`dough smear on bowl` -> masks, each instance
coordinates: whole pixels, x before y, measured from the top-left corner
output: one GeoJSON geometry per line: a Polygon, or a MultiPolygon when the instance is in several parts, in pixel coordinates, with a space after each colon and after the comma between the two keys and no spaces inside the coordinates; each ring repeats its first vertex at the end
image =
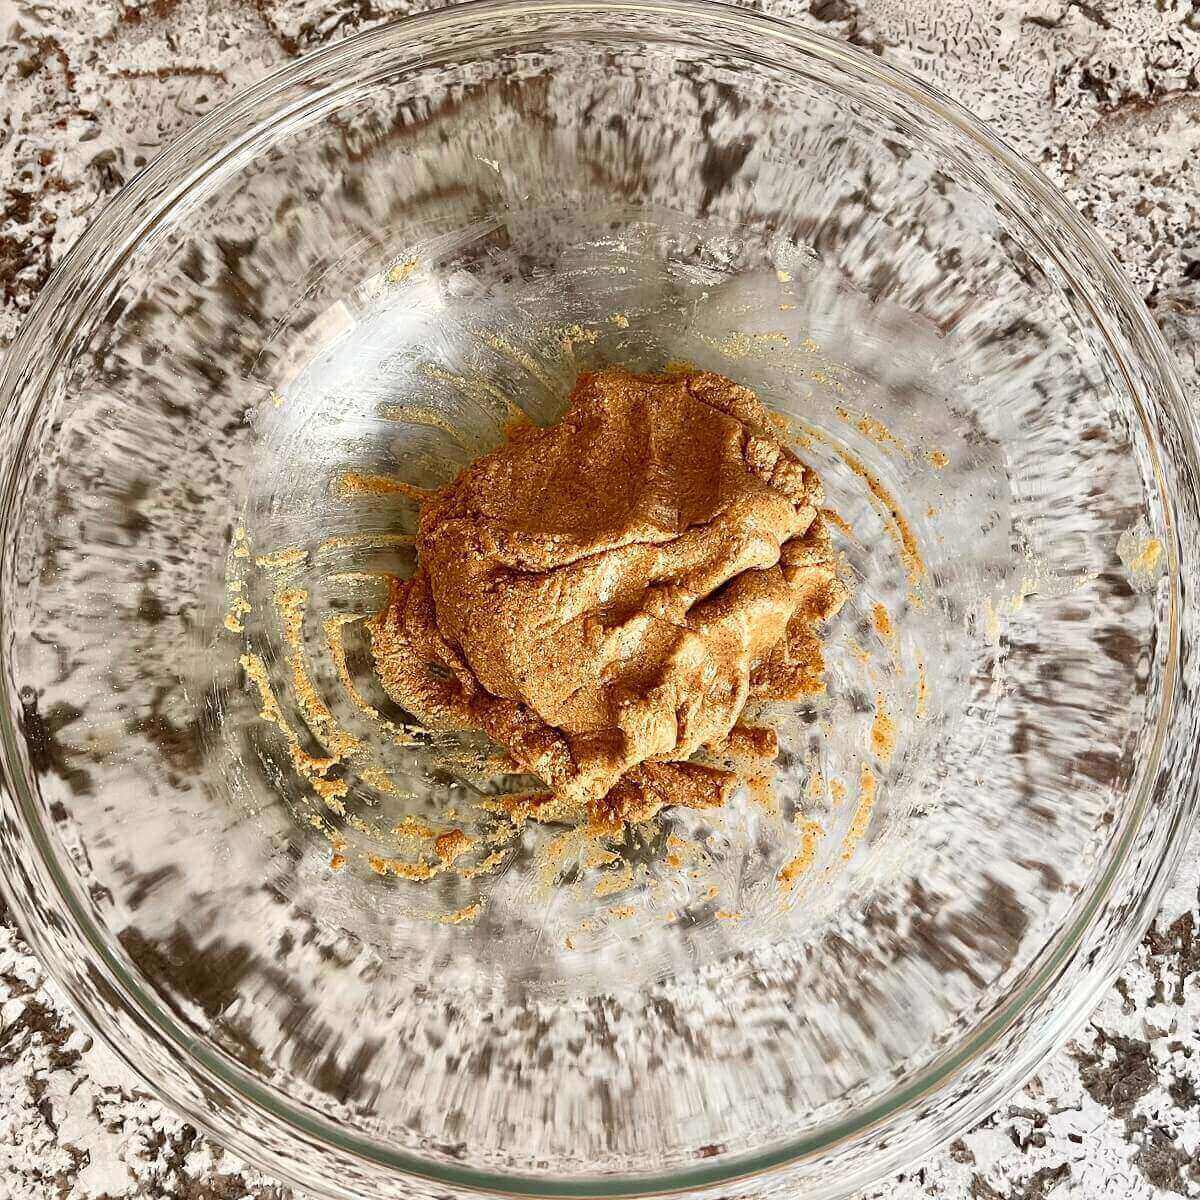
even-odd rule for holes
{"type": "Polygon", "coordinates": [[[643,376],[614,367],[579,376],[562,419],[548,428],[524,425],[421,504],[415,575],[392,584],[387,604],[369,625],[379,679],[392,699],[432,728],[479,729],[506,749],[512,770],[537,775],[550,789],[545,798],[600,824],[642,821],[665,806],[715,807],[725,802],[740,776],[721,765],[744,751],[774,757],[771,732],[738,724],[748,703],[796,699],[823,690],[820,626],[839,610],[848,593],[836,571],[819,478],[783,444],[762,404],[750,390],[706,371],[643,376]]]}

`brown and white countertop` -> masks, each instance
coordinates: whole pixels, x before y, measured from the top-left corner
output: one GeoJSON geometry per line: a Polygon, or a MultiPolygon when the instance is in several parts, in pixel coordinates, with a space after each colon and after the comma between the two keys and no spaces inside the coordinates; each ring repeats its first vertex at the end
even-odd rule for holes
{"type": "MultiPolygon", "coordinates": [[[[761,6],[882,55],[962,100],[1042,169],[1101,231],[1146,300],[1177,356],[1188,393],[1200,405],[1200,0],[769,0],[761,6]]],[[[47,277],[103,200],[199,116],[287,59],[363,28],[431,5],[396,0],[0,0],[0,355],[47,277]]],[[[872,1195],[889,1200],[1069,1200],[1136,1200],[1169,1194],[1200,1197],[1200,837],[1197,833],[1152,929],[1083,1030],[1016,1096],[973,1131],[872,1195]]],[[[75,1026],[72,1014],[7,918],[0,925],[0,1200],[137,1197],[230,1200],[292,1197],[292,1191],[244,1167],[144,1093],[116,1060],[75,1026]]]]}

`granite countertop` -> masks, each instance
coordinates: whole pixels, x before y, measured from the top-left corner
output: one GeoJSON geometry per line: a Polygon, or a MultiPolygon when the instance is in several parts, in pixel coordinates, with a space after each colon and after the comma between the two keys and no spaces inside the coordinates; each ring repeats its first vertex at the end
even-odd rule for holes
{"type": "MultiPolygon", "coordinates": [[[[1105,237],[1144,297],[1176,354],[1188,393],[1200,402],[1200,8],[1190,0],[770,0],[762,5],[912,69],[968,105],[1043,169],[1105,237]]],[[[403,0],[0,0],[0,354],[10,341],[46,278],[101,202],[198,116],[287,59],[378,22],[427,6],[403,0]]],[[[897,1200],[923,1197],[1010,1200],[1200,1195],[1200,837],[1196,833],[1156,920],[1136,954],[1077,1037],[1011,1100],[977,1128],[872,1195],[897,1200]]],[[[0,925],[0,1198],[186,1197],[193,1200],[292,1196],[291,1190],[246,1168],[141,1091],[124,1067],[76,1026],[72,1013],[7,918],[0,925]]]]}

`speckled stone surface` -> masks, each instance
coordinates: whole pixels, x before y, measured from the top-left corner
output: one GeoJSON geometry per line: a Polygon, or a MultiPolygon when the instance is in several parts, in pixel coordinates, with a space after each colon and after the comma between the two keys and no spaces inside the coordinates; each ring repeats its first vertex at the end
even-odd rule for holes
{"type": "MultiPolygon", "coordinates": [[[[1104,235],[1147,301],[1177,356],[1189,394],[1200,405],[1200,7],[1185,0],[774,0],[768,7],[907,66],[965,102],[1043,169],[1104,235]]],[[[0,0],[0,354],[11,339],[47,276],[98,206],[162,146],[239,87],[299,53],[423,6],[403,0],[48,0],[0,0]]],[[[1200,1196],[1200,835],[1194,835],[1174,884],[1138,952],[1076,1038],[1008,1103],[970,1133],[872,1195],[893,1200],[962,1197],[978,1200],[1200,1196]]],[[[0,925],[0,1198],[186,1197],[195,1200],[293,1196],[287,1188],[246,1168],[144,1094],[120,1064],[76,1027],[72,1014],[9,922],[0,925]]]]}

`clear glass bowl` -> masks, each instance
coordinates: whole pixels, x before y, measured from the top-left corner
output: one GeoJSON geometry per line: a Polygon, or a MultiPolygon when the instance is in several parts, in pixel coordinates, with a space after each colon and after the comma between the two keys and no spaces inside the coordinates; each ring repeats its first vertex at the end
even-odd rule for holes
{"type": "Polygon", "coordinates": [[[769,18],[709,4],[471,5],[368,32],[291,65],[204,120],[102,211],[52,279],[6,362],[3,379],[3,874],[7,898],[51,972],[91,1024],[158,1094],[253,1162],[317,1194],[409,1197],[479,1189],[538,1195],[611,1195],[715,1188],[822,1197],[862,1188],[985,1114],[1067,1036],[1145,929],[1196,804],[1196,431],[1159,335],[1100,244],[1043,180],[955,105],[874,59],[769,18]],[[411,733],[379,696],[361,638],[383,574],[410,569],[413,506],[403,495],[353,487],[348,471],[437,484],[499,436],[513,406],[549,419],[578,369],[606,361],[652,369],[674,359],[713,368],[753,386],[786,420],[849,529],[839,541],[855,596],[829,632],[828,695],[777,716],[784,748],[772,801],[746,794],[721,814],[669,814],[597,863],[577,855],[559,883],[542,878],[552,829],[527,828],[494,873],[417,883],[373,870],[405,816],[486,828],[482,800],[509,785],[479,772],[479,746],[411,733]],[[294,762],[346,734],[346,796],[318,795],[294,762]]]}

